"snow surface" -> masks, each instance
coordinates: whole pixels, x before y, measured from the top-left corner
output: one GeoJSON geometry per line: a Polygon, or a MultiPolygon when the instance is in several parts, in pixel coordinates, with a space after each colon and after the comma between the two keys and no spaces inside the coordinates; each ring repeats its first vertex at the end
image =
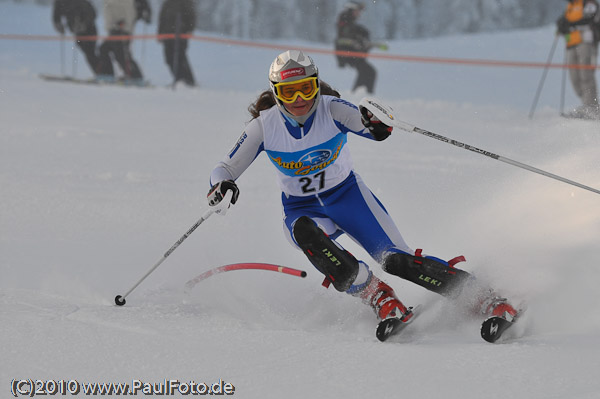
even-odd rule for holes
{"type": "MultiPolygon", "coordinates": [[[[211,383],[221,379],[234,385],[238,398],[507,398],[598,398],[600,361],[599,267],[600,199],[599,195],[422,136],[398,131],[383,144],[354,137],[349,139],[357,170],[384,203],[411,246],[445,259],[464,254],[463,268],[489,280],[516,303],[527,303],[528,311],[517,327],[522,338],[493,346],[480,339],[477,320],[467,318],[456,306],[421,288],[385,273],[360,249],[347,240],[340,241],[390,284],[407,305],[427,304],[430,308],[394,342],[379,343],[374,336],[375,315],[357,299],[320,287],[321,278],[300,252],[289,246],[282,233],[279,193],[272,168],[263,154],[239,180],[241,198],[225,217],[211,216],[127,298],[127,306],[115,307],[112,299],[132,287],[206,210],[205,199],[210,169],[232,146],[250,118],[245,108],[266,85],[266,71],[277,50],[192,42],[190,54],[201,88],[171,90],[160,46],[154,41],[133,44],[145,76],[159,87],[152,89],[89,86],[43,82],[38,73],[60,73],[59,43],[0,40],[0,275],[0,397],[8,397],[12,378],[76,379],[82,382],[162,382],[164,378],[211,383]],[[236,271],[211,277],[185,295],[184,282],[211,268],[237,262],[277,263],[308,271],[305,279],[263,271],[236,271]]],[[[379,73],[378,94],[409,123],[599,189],[599,123],[559,118],[561,72],[550,70],[534,119],[527,118],[541,69],[493,68],[374,61],[379,73]]],[[[553,26],[537,30],[390,43],[390,53],[545,62],[552,41],[553,26]]],[[[52,34],[47,8],[2,3],[0,17],[2,33],[52,34]]],[[[339,88],[346,99],[358,102],[361,96],[348,93],[354,73],[338,69],[332,56],[314,54],[323,78],[339,88]]],[[[71,43],[66,44],[67,72],[71,72],[71,43]]],[[[77,65],[78,77],[90,76],[86,64],[77,65]]],[[[568,85],[566,105],[578,105],[568,85]]]]}

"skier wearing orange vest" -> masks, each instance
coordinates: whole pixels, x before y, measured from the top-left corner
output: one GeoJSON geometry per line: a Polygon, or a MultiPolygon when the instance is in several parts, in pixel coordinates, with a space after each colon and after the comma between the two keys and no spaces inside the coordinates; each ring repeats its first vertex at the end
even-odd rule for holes
{"type": "Polygon", "coordinates": [[[594,0],[568,0],[566,11],[557,22],[557,31],[565,36],[567,50],[567,64],[572,65],[580,65],[589,66],[589,68],[580,68],[574,67],[569,69],[570,79],[575,92],[583,104],[572,112],[568,116],[591,119],[600,119],[600,113],[595,75],[596,71],[595,67],[597,63],[598,45],[600,38],[600,12],[598,2],[594,0]]]}

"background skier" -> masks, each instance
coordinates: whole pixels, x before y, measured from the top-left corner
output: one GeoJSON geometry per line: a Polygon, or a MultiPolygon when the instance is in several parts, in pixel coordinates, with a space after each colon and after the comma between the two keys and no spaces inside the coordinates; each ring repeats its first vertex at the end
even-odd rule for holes
{"type": "Polygon", "coordinates": [[[187,57],[188,39],[178,36],[181,34],[191,34],[195,28],[196,20],[195,0],[165,0],[161,7],[158,24],[158,34],[176,34],[176,39],[160,39],[164,47],[164,55],[165,61],[169,67],[174,79],[174,84],[179,81],[183,81],[187,86],[195,86],[195,80],[187,57]]]}
{"type": "Polygon", "coordinates": [[[96,16],[96,11],[90,2],[86,0],[55,0],[53,6],[53,23],[55,28],[61,35],[65,33],[65,26],[63,21],[66,20],[66,25],[69,29],[76,37],[76,42],[78,46],[84,54],[87,62],[91,70],[95,72],[97,62],[96,45],[96,40],[80,40],[77,36],[97,36],[97,31],[95,22],[96,16]]]}
{"type": "MultiPolygon", "coordinates": [[[[124,77],[127,83],[138,84],[143,84],[143,78],[142,73],[137,63],[133,58],[130,48],[130,38],[116,40],[107,40],[103,42],[99,49],[99,57],[97,71],[99,80],[111,82],[115,80],[114,69],[112,63],[112,57],[114,57],[124,74],[124,77]]],[[[133,34],[135,24],[138,18],[138,10],[136,6],[135,0],[104,0],[103,14],[105,23],[105,28],[110,36],[129,36],[133,34]]]]}
{"type": "MultiPolygon", "coordinates": [[[[567,61],[568,65],[577,65],[596,66],[597,62],[598,44],[600,40],[600,13],[598,4],[596,0],[569,0],[564,14],[557,22],[557,30],[565,36],[566,43],[567,61]]],[[[582,105],[574,110],[569,116],[575,117],[596,119],[600,117],[596,79],[596,69],[569,68],[569,74],[571,83],[576,94],[582,100],[582,105]]]]}
{"type": "MultiPolygon", "coordinates": [[[[370,33],[366,28],[356,22],[364,8],[364,4],[352,1],[346,4],[337,21],[337,37],[335,43],[335,51],[345,51],[367,53],[374,45],[370,40],[370,33]]],[[[365,87],[368,93],[374,93],[374,89],[376,77],[376,69],[367,61],[366,57],[349,56],[337,54],[338,66],[343,68],[347,65],[357,70],[357,76],[352,89],[354,91],[363,86],[365,87]]],[[[384,50],[388,47],[382,44],[378,45],[384,50]]]]}

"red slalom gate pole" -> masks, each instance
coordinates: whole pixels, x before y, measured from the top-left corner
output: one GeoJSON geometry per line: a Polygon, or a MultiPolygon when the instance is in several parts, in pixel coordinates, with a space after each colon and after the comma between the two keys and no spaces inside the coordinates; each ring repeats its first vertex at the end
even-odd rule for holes
{"type": "Polygon", "coordinates": [[[284,266],[264,263],[240,263],[227,265],[214,268],[203,273],[188,281],[185,285],[185,291],[188,292],[198,283],[216,274],[237,270],[263,270],[272,271],[299,277],[306,278],[306,272],[304,271],[284,266]]]}

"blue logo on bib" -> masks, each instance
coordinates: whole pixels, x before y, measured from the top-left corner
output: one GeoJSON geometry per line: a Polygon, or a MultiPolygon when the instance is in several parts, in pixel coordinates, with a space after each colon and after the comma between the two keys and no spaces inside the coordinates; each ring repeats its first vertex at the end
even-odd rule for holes
{"type": "Polygon", "coordinates": [[[268,155],[270,159],[280,172],[288,176],[301,176],[316,173],[324,169],[336,161],[343,147],[347,141],[347,135],[342,132],[330,140],[317,146],[302,151],[292,152],[267,151],[268,155]]]}
{"type": "Polygon", "coordinates": [[[309,153],[303,156],[299,161],[306,165],[313,165],[325,162],[329,159],[331,155],[331,151],[327,150],[316,150],[309,153]]]}

